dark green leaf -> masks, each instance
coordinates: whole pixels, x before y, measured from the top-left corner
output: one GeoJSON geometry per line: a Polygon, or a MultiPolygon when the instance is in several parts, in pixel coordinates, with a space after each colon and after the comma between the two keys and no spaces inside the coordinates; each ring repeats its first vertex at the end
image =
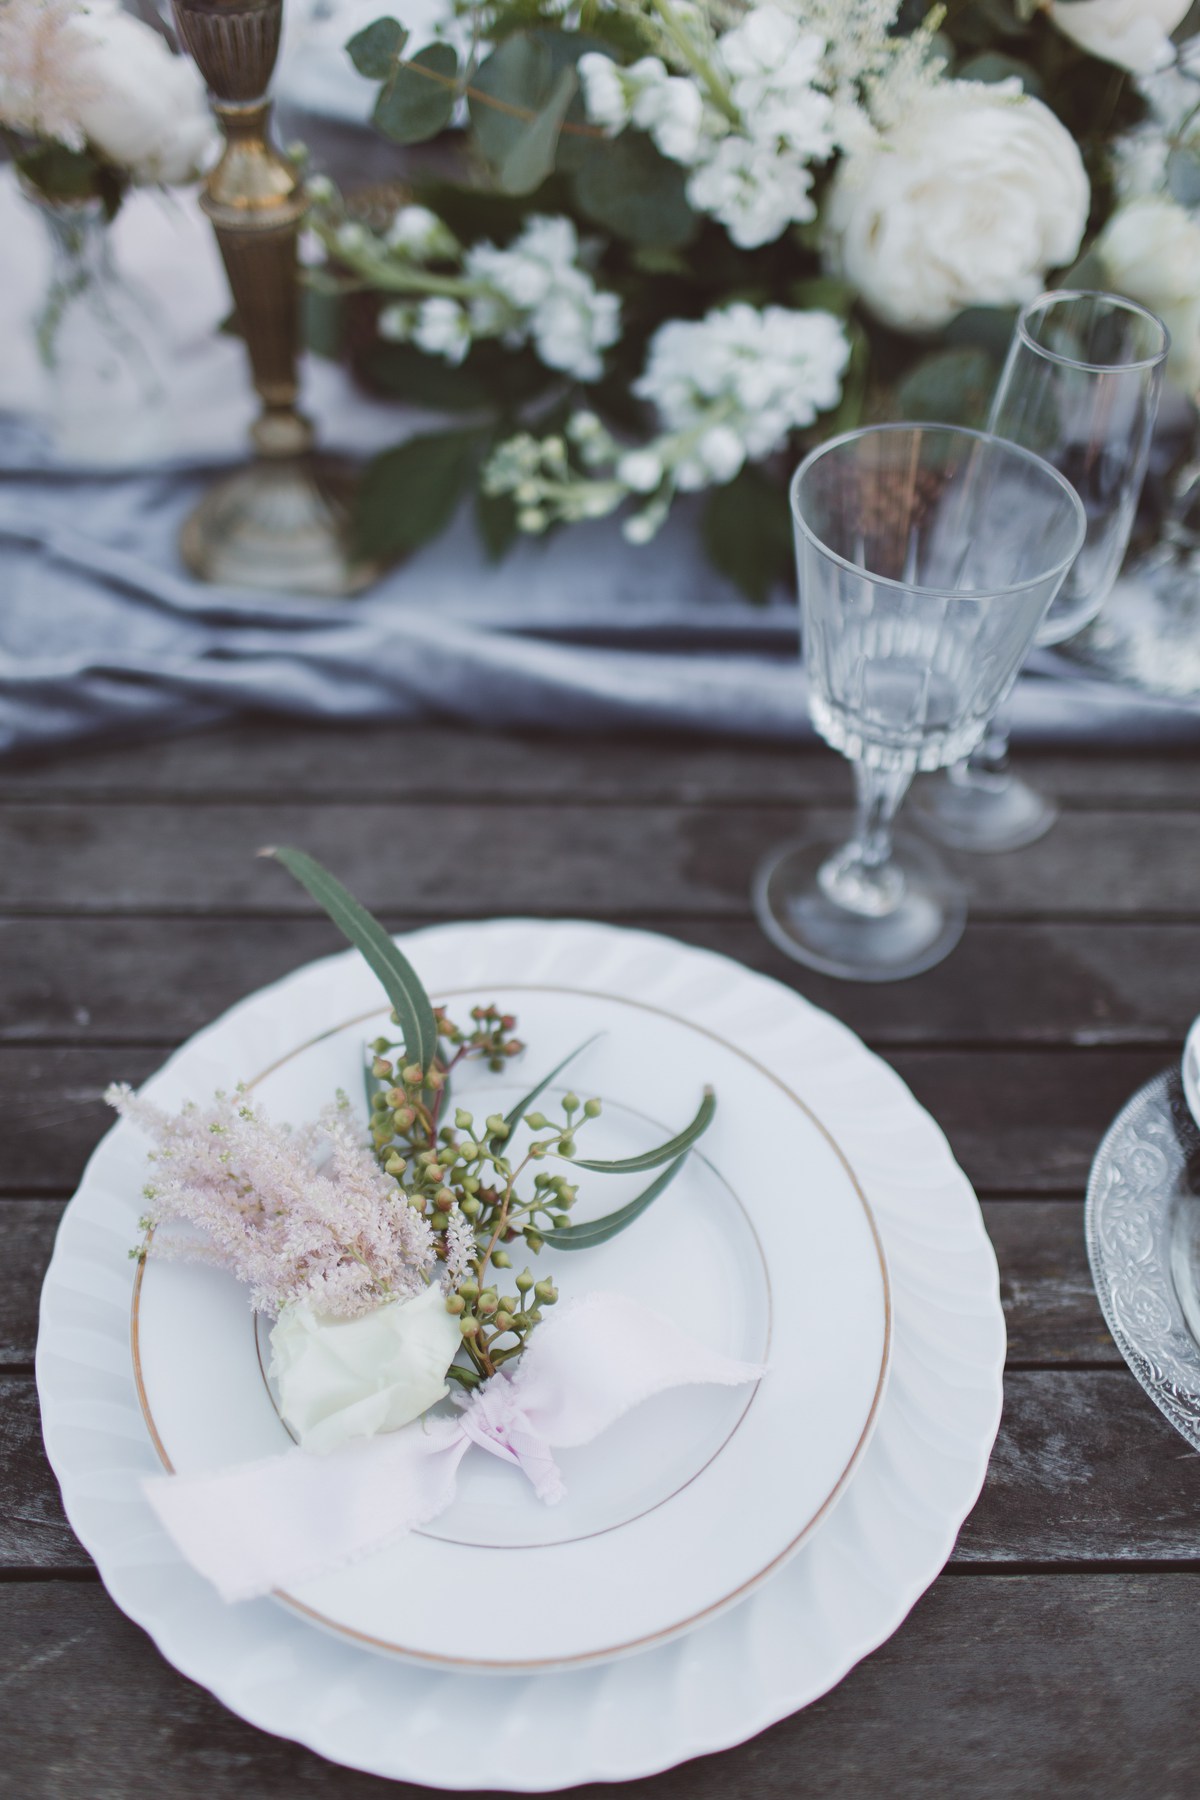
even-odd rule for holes
{"type": "Polygon", "coordinates": [[[1045,97],[1044,85],[1036,71],[1026,63],[1001,52],[988,51],[969,58],[955,72],[956,78],[992,84],[1016,77],[1020,80],[1025,92],[1040,100],[1045,97]]]}
{"type": "Polygon", "coordinates": [[[517,511],[510,496],[506,494],[490,495],[479,488],[476,493],[475,510],[477,528],[489,561],[496,564],[502,561],[520,534],[517,523],[517,511]]]}
{"type": "Polygon", "coordinates": [[[513,1107],[505,1117],[505,1122],[509,1136],[524,1117],[529,1108],[568,1064],[594,1043],[601,1034],[597,1033],[571,1052],[513,1107]]]}
{"type": "Polygon", "coordinates": [[[795,281],[788,286],[786,297],[789,305],[797,308],[825,310],[843,318],[848,313],[855,298],[856,291],[849,283],[833,277],[819,276],[795,281]]]}
{"type": "Polygon", "coordinates": [[[456,52],[448,44],[435,43],[422,50],[408,62],[399,63],[380,90],[373,115],[375,125],[395,142],[414,145],[434,137],[449,124],[457,95],[456,83],[458,64],[456,52]]]}
{"type": "Polygon", "coordinates": [[[561,72],[545,105],[513,145],[499,167],[500,184],[506,193],[516,195],[533,193],[552,174],[562,124],[578,86],[576,72],[569,68],[561,72]]]}
{"type": "Polygon", "coordinates": [[[478,430],[420,435],[375,458],[367,467],[358,494],[354,520],[358,550],[366,557],[390,558],[407,554],[438,535],[450,523],[489,438],[478,430]]]}
{"type": "Polygon", "coordinates": [[[337,292],[308,282],[300,288],[301,324],[302,340],[305,348],[315,354],[334,361],[340,360],[343,352],[345,315],[343,299],[337,292]]]}
{"type": "Polygon", "coordinates": [[[114,169],[87,150],[73,150],[58,144],[50,143],[16,156],[16,165],[23,177],[51,201],[75,202],[98,197],[103,200],[108,218],[113,219],[119,207],[124,190],[124,180],[114,169]]]}
{"type": "Polygon", "coordinates": [[[702,521],[702,538],[709,561],[755,604],[765,604],[773,589],[788,578],[792,553],[791,531],[786,495],[754,466],[745,468],[733,482],[713,490],[707,501],[702,521]]]}
{"type": "Polygon", "coordinates": [[[716,1110],[716,1098],[712,1088],[706,1086],[700,1107],[691,1123],[674,1137],[656,1148],[631,1157],[609,1161],[568,1158],[576,1167],[598,1173],[633,1173],[652,1169],[688,1150],[706,1130],[716,1110]]]}
{"type": "Polygon", "coordinates": [[[397,397],[408,404],[436,411],[477,411],[489,405],[490,395],[487,385],[474,374],[471,356],[464,365],[453,366],[440,357],[425,354],[412,345],[382,341],[372,345],[361,361],[361,373],[372,388],[397,397]]]}
{"type": "Polygon", "coordinates": [[[272,847],[260,853],[278,860],[320,905],[340,931],[358,949],[380,981],[394,1011],[408,1060],[427,1071],[436,1055],[438,1039],[437,1026],[431,1002],[415,971],[377,920],[323,866],[305,852],[287,847],[272,847]]]}
{"type": "Polygon", "coordinates": [[[628,128],[613,140],[574,139],[576,163],[572,181],[576,203],[590,219],[628,241],[664,249],[677,248],[691,241],[699,227],[686,195],[687,171],[659,155],[648,135],[628,128]]]}
{"type": "Polygon", "coordinates": [[[553,43],[554,34],[522,32],[502,41],[474,74],[469,104],[472,128],[480,150],[493,169],[504,192],[515,195],[533,192],[553,171],[560,130],[578,86],[573,65],[564,64],[553,43]]]}
{"type": "Polygon", "coordinates": [[[354,35],[346,44],[345,48],[357,72],[368,79],[382,81],[391,76],[400,57],[409,34],[394,18],[381,17],[354,35]]]}
{"type": "Polygon", "coordinates": [[[921,362],[898,385],[895,395],[897,416],[905,419],[973,426],[981,426],[987,417],[997,376],[997,368],[992,358],[981,349],[961,348],[939,352],[921,362]]]}
{"type": "Polygon", "coordinates": [[[866,332],[856,319],[849,318],[846,327],[851,352],[842,379],[842,395],[837,407],[824,418],[825,435],[832,436],[857,428],[862,421],[866,401],[871,358],[871,344],[866,332]]]}
{"type": "Polygon", "coordinates": [[[575,1250],[593,1247],[608,1240],[623,1230],[651,1205],[672,1182],[687,1159],[686,1153],[680,1156],[639,1195],[625,1206],[602,1218],[573,1225],[548,1229],[538,1233],[545,1243],[558,1250],[575,1250]]]}

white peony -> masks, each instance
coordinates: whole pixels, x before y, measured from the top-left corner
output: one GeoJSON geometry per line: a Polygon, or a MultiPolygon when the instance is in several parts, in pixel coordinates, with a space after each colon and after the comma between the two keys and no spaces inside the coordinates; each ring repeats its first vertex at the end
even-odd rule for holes
{"type": "Polygon", "coordinates": [[[992,84],[949,82],[931,90],[925,102],[884,139],[847,157],[831,185],[824,222],[827,263],[856,287],[875,316],[899,330],[937,330],[968,305],[1013,305],[1031,299],[1045,284],[1047,270],[1068,264],[1078,252],[1089,209],[1089,184],[1078,149],[1069,132],[1043,104],[1023,94],[1017,80],[992,84]]]}
{"type": "Polygon", "coordinates": [[[1167,368],[1169,377],[1195,398],[1200,398],[1200,226],[1181,206],[1166,198],[1145,198],[1118,209],[1093,247],[1105,267],[1107,283],[1115,290],[1145,304],[1162,318],[1172,338],[1167,368]]]}
{"type": "Polygon", "coordinates": [[[194,178],[208,160],[217,138],[198,71],[188,58],[173,55],[161,35],[110,0],[6,0],[0,11],[0,120],[18,133],[58,141],[76,149],[87,145],[138,183],[180,183],[194,178]]]}
{"type": "Polygon", "coordinates": [[[1047,8],[1055,27],[1090,54],[1131,72],[1143,75],[1168,66],[1175,56],[1169,34],[1179,25],[1189,10],[1190,0],[1069,0],[1068,4],[1054,3],[1047,8]]]}
{"type": "Polygon", "coordinates": [[[411,1299],[392,1301],[354,1319],[317,1315],[307,1303],[288,1306],[281,1314],[271,1332],[271,1375],[278,1383],[282,1416],[296,1434],[303,1450],[325,1454],[351,1439],[394,1430],[414,1420],[448,1394],[446,1371],[462,1341],[457,1320],[446,1311],[446,1296],[436,1284],[411,1299]]]}

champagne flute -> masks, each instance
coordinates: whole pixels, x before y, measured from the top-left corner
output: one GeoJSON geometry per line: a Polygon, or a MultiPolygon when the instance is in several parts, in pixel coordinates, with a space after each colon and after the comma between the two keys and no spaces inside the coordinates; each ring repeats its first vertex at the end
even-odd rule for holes
{"type": "MultiPolygon", "coordinates": [[[[988,430],[1038,453],[1067,476],[1081,496],[1087,516],[1087,534],[1080,555],[1033,641],[1043,647],[1070,639],[1095,617],[1115,582],[1128,542],[1145,472],[1170,339],[1160,319],[1139,304],[1111,293],[1063,290],[1044,294],[1021,311],[991,410],[988,430]]],[[[1009,770],[1008,728],[994,717],[974,754],[916,792],[913,799],[925,829],[940,842],[977,852],[1020,848],[1045,834],[1058,814],[1053,804],[1009,770]]]]}
{"type": "Polygon", "coordinates": [[[965,923],[965,894],[928,845],[892,832],[895,815],[915,771],[939,768],[969,753],[1017,674],[1038,626],[1084,541],[1084,506],[1065,478],[1033,453],[990,435],[955,427],[901,424],[866,428],[832,440],[814,451],[797,470],[791,488],[810,710],[818,733],[853,762],[858,792],[858,825],[849,840],[814,836],[773,852],[755,877],[754,905],[764,931],[786,954],[827,974],[879,982],[914,975],[940,961],[956,944],[965,923]]]}

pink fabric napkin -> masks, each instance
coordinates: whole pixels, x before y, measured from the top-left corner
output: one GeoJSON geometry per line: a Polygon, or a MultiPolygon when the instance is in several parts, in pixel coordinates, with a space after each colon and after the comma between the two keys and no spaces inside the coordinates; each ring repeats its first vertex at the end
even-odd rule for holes
{"type": "Polygon", "coordinates": [[[512,1375],[502,1372],[464,1399],[458,1416],[423,1418],[394,1432],[349,1443],[323,1457],[295,1449],[262,1461],[202,1475],[153,1477],[144,1486],[155,1512],[182,1554],[229,1601],[254,1597],[328,1571],[376,1551],[446,1510],[455,1498],[458,1466],[473,1444],[522,1470],[539,1498],[552,1505],[565,1491],[552,1451],[587,1444],[634,1407],[663,1391],[690,1384],[738,1385],[759,1379],[765,1369],[714,1353],[649,1309],[620,1295],[594,1292],[565,1306],[540,1326],[512,1375]]]}

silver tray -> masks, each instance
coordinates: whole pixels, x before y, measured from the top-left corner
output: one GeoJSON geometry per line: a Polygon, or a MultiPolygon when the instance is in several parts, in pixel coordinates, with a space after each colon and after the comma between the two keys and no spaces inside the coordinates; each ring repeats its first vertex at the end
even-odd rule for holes
{"type": "Polygon", "coordinates": [[[1093,1164],[1086,1198],[1085,1227],[1093,1281],[1108,1328],[1134,1375],[1173,1425],[1194,1448],[1200,1449],[1200,1132],[1186,1104],[1178,1071],[1172,1068],[1148,1082],[1124,1107],[1105,1135],[1093,1164]]]}

